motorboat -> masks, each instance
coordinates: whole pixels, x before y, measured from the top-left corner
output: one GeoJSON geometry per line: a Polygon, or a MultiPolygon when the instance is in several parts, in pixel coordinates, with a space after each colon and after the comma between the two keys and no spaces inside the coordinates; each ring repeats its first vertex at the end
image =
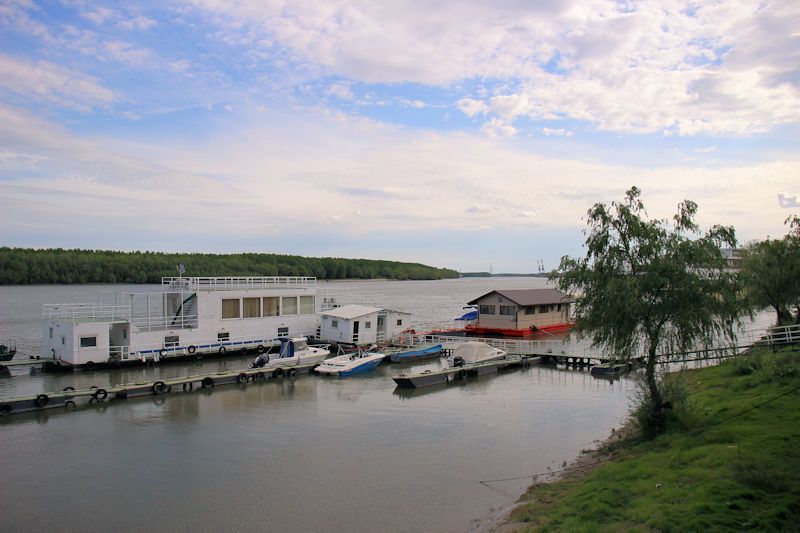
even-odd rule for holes
{"type": "Polygon", "coordinates": [[[385,353],[386,357],[393,363],[398,363],[414,361],[427,358],[435,357],[441,355],[443,348],[444,347],[440,344],[433,345],[421,346],[415,348],[405,347],[387,351],[385,353]]]}
{"type": "Polygon", "coordinates": [[[305,337],[298,337],[296,338],[279,338],[280,344],[278,354],[263,353],[258,356],[252,365],[253,368],[275,368],[287,366],[295,366],[303,364],[318,363],[326,359],[330,354],[329,345],[309,346],[305,337]]]}
{"type": "Polygon", "coordinates": [[[315,368],[315,371],[322,374],[337,375],[340,377],[344,377],[369,371],[377,367],[386,356],[384,353],[368,351],[359,351],[357,352],[343,354],[326,360],[321,364],[315,368]]]}
{"type": "Polygon", "coordinates": [[[489,345],[483,342],[473,341],[469,341],[458,345],[447,359],[447,363],[449,367],[457,367],[473,365],[505,358],[508,352],[489,345]]]}
{"type": "Polygon", "coordinates": [[[12,360],[16,353],[16,344],[14,340],[4,340],[0,342],[0,362],[6,362],[12,360]]]}

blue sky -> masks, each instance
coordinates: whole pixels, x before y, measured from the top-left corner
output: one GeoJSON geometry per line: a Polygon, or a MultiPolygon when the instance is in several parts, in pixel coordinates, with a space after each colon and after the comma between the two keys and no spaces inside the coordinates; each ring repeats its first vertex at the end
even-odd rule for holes
{"type": "Polygon", "coordinates": [[[463,270],[535,271],[539,258],[551,269],[563,254],[581,255],[583,215],[594,202],[618,200],[631,185],[639,186],[651,217],[669,217],[683,198],[697,201],[701,225],[733,224],[741,241],[785,234],[784,219],[800,210],[800,6],[797,2],[594,2],[363,1],[300,2],[241,0],[111,2],[0,0],[0,244],[14,246],[228,252],[267,252],[416,261],[463,270]]]}

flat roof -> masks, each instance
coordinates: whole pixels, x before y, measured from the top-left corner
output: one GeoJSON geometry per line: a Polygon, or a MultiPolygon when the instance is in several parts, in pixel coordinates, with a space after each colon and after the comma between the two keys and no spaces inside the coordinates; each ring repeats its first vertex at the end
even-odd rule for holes
{"type": "Polygon", "coordinates": [[[382,309],[370,306],[355,304],[348,304],[321,313],[322,315],[335,317],[345,319],[352,319],[382,311],[382,309]]]}

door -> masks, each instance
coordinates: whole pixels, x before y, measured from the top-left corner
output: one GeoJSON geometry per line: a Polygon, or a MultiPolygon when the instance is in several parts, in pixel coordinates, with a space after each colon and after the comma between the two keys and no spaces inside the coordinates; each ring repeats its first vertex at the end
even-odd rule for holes
{"type": "Polygon", "coordinates": [[[354,343],[358,343],[359,331],[359,321],[354,321],[353,324],[353,329],[352,342],[354,343]]]}

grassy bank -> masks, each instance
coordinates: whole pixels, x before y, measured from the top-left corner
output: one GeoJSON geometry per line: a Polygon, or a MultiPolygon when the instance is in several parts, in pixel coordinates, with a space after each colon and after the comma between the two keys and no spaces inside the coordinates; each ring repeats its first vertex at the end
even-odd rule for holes
{"type": "Polygon", "coordinates": [[[523,498],[532,501],[513,512],[511,520],[522,523],[531,531],[684,531],[717,530],[800,531],[800,389],[800,352],[795,348],[773,353],[767,349],[712,367],[673,374],[684,381],[688,394],[688,409],[676,415],[666,433],[651,441],[638,441],[634,438],[607,445],[604,451],[609,461],[580,478],[533,486],[523,498]]]}

